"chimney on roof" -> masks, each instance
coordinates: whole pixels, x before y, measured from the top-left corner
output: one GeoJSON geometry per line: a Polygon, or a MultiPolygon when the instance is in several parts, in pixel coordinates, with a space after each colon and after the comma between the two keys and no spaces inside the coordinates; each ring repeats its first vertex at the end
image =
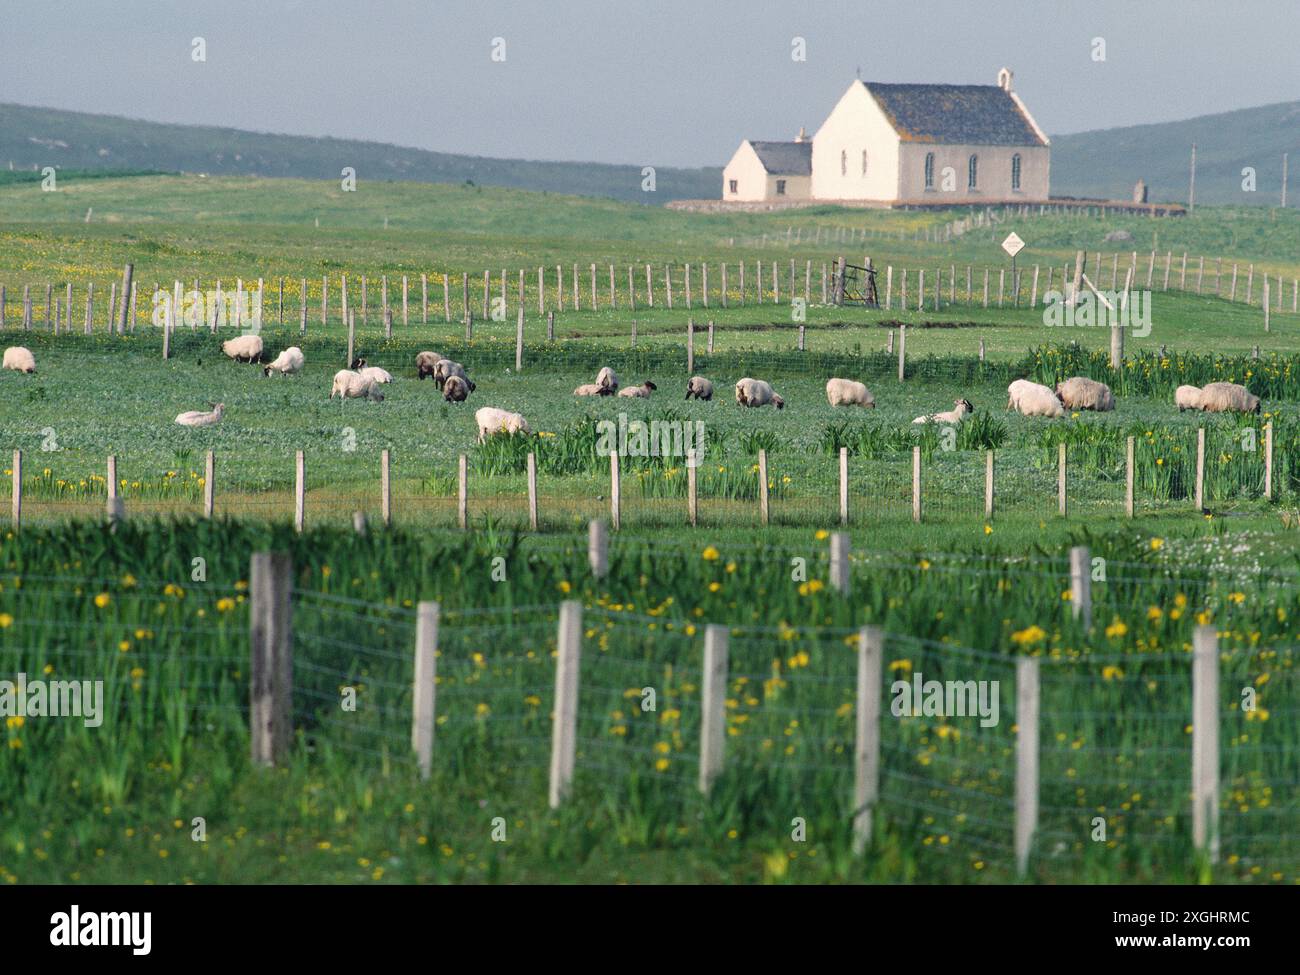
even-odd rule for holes
{"type": "Polygon", "coordinates": [[[807,137],[805,127],[801,126],[799,132],[795,138],[795,143],[803,143],[807,141],[807,137]]]}
{"type": "Polygon", "coordinates": [[[1004,67],[999,70],[997,77],[997,85],[1003,90],[1009,93],[1012,89],[1013,72],[1008,67],[1004,67]]]}

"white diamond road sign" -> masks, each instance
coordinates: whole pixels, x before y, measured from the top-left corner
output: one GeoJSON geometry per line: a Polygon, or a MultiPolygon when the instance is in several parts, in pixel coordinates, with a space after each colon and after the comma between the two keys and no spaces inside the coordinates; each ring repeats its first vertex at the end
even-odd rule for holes
{"type": "Polygon", "coordinates": [[[1018,252],[1024,248],[1025,242],[1013,231],[1002,243],[1002,247],[1010,256],[1015,257],[1018,252]]]}

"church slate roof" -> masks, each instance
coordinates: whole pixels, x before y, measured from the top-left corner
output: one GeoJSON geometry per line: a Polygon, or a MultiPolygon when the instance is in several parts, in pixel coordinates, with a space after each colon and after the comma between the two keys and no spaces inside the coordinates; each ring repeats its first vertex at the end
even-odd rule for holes
{"type": "Polygon", "coordinates": [[[811,141],[797,142],[757,141],[750,140],[750,143],[768,173],[776,175],[811,176],[811,141]]]}
{"type": "Polygon", "coordinates": [[[1046,145],[1010,93],[995,85],[900,84],[863,82],[904,142],[976,145],[1037,146],[1046,145]]]}

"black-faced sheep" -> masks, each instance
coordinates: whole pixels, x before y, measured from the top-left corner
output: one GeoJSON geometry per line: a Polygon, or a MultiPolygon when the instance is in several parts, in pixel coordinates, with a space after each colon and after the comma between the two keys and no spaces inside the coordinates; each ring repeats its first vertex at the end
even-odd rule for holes
{"type": "Polygon", "coordinates": [[[301,349],[295,346],[284,350],[269,364],[263,368],[264,375],[268,376],[273,372],[283,375],[291,375],[301,372],[305,363],[305,358],[301,349]]]}
{"type": "Polygon", "coordinates": [[[450,376],[444,384],[443,389],[443,399],[448,402],[463,402],[468,396],[472,390],[470,384],[463,378],[459,376],[450,376]]]}
{"type": "Polygon", "coordinates": [[[965,418],[976,410],[968,399],[960,398],[954,401],[954,410],[920,416],[914,419],[913,424],[937,423],[942,424],[960,424],[965,418]]]}
{"type": "Polygon", "coordinates": [[[685,399],[695,398],[700,400],[711,401],[713,394],[713,385],[711,381],[701,376],[694,376],[688,382],[685,399]]]}
{"type": "Polygon", "coordinates": [[[653,382],[646,380],[642,384],[635,386],[625,387],[619,390],[618,394],[620,397],[635,398],[650,398],[651,392],[658,388],[653,382]]]}

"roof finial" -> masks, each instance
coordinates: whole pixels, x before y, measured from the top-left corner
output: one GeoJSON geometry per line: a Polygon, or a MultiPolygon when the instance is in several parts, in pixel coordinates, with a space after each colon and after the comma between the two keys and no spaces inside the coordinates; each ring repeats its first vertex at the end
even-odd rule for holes
{"type": "Polygon", "coordinates": [[[802,125],[794,141],[797,143],[803,143],[807,141],[806,129],[802,125]]]}
{"type": "Polygon", "coordinates": [[[856,69],[856,76],[857,80],[861,80],[861,69],[859,65],[856,69]]]}
{"type": "Polygon", "coordinates": [[[1002,67],[999,71],[997,77],[997,83],[999,87],[1005,91],[1010,92],[1012,88],[1013,72],[1008,67],[1002,67]]]}

